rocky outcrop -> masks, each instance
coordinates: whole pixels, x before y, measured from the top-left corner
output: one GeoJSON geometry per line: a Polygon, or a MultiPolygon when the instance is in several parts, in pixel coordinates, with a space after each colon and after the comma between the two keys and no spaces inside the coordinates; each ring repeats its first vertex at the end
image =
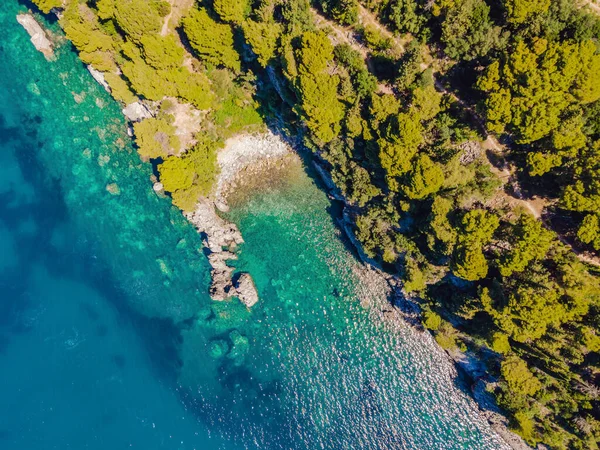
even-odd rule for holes
{"type": "Polygon", "coordinates": [[[134,122],[138,122],[145,119],[149,118],[153,116],[152,112],[143,103],[139,102],[135,102],[126,106],[122,111],[122,112],[129,121],[134,122]]]}
{"type": "Polygon", "coordinates": [[[52,60],[54,57],[54,52],[53,45],[46,32],[33,16],[32,14],[20,14],[15,18],[23,27],[31,37],[31,41],[35,48],[45,56],[47,60],[52,60]]]}
{"type": "Polygon", "coordinates": [[[106,82],[105,77],[103,73],[97,70],[92,66],[88,64],[87,69],[90,73],[96,82],[100,84],[108,93],[111,93],[110,85],[106,82]]]}
{"type": "Polygon", "coordinates": [[[239,245],[244,242],[240,232],[237,227],[221,218],[216,212],[214,203],[207,199],[202,199],[197,205],[195,211],[186,215],[189,221],[195,225],[202,238],[209,262],[212,268],[211,273],[212,280],[210,290],[211,299],[218,301],[224,301],[236,296],[246,307],[251,307],[258,302],[258,294],[256,288],[249,274],[243,273],[233,276],[234,268],[229,266],[226,262],[237,258],[236,251],[239,245]]]}
{"type": "Polygon", "coordinates": [[[245,273],[241,273],[237,280],[233,283],[236,290],[236,295],[240,300],[244,304],[249,308],[256,304],[258,301],[258,294],[252,278],[249,274],[245,273]]]}

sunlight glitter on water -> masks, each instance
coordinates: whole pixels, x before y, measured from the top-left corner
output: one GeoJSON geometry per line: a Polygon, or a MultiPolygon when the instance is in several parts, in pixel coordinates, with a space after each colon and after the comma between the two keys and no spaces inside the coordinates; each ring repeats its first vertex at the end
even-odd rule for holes
{"type": "MultiPolygon", "coordinates": [[[[68,277],[83,277],[94,289],[77,290],[82,295],[60,304],[61,296],[76,291],[50,276],[26,282],[53,287],[64,294],[44,297],[21,317],[33,317],[40,307],[52,312],[44,326],[51,327],[61,317],[71,317],[58,333],[60,346],[48,364],[63,367],[71,355],[77,355],[81,370],[57,374],[53,382],[76,380],[83,393],[58,399],[48,391],[39,391],[39,402],[58,402],[63,412],[57,423],[90,425],[105,407],[100,389],[96,402],[70,404],[85,394],[96,373],[112,373],[124,361],[135,361],[136,370],[123,377],[126,392],[137,393],[118,406],[128,411],[145,410],[143,425],[126,437],[146,448],[189,448],[170,436],[188,435],[190,425],[200,433],[226,437],[228,442],[213,443],[220,448],[316,448],[499,449],[503,446],[479,415],[472,401],[454,385],[454,371],[428,335],[422,335],[406,326],[385,324],[361,304],[381,304],[386,292],[362,286],[356,274],[357,263],[342,243],[328,211],[331,205],[300,167],[290,173],[290,182],[276,183],[239,203],[229,216],[239,225],[246,242],[235,265],[253,275],[262,299],[250,312],[237,301],[213,303],[208,296],[208,265],[200,250],[200,238],[179,212],[151,191],[149,166],[141,163],[134,151],[118,106],[97,86],[66,45],[60,49],[58,61],[49,64],[31,48],[26,35],[12,20],[18,8],[15,0],[0,15],[5,63],[0,70],[0,82],[11,100],[13,123],[5,133],[14,132],[24,166],[36,164],[40,193],[38,230],[46,230],[37,237],[53,248],[39,247],[37,252],[57,259],[49,264],[68,271],[68,277]],[[180,399],[185,407],[185,427],[171,424],[172,433],[165,433],[160,444],[152,436],[150,424],[164,423],[146,419],[161,412],[160,417],[180,416],[180,399]],[[94,355],[111,354],[108,342],[123,353],[118,358],[94,359],[94,355]],[[91,297],[102,314],[80,313],[91,297]],[[96,316],[107,317],[114,306],[117,317],[95,325],[96,316]],[[117,182],[121,195],[111,195],[106,186],[117,182]],[[76,103],[72,92],[85,93],[84,100],[76,103]],[[81,342],[70,350],[62,344],[67,341],[81,342]],[[130,324],[139,336],[139,342],[130,336],[130,324]],[[102,295],[91,294],[102,286],[102,295]]],[[[8,348],[28,348],[27,352],[43,351],[43,335],[10,333],[8,348]]],[[[120,448],[119,427],[95,422],[97,433],[113,429],[95,448],[120,448]]],[[[24,262],[23,246],[15,244],[12,222],[0,245],[24,262]]],[[[48,447],[62,448],[80,441],[66,442],[59,426],[48,447]]],[[[13,448],[30,448],[13,432],[13,448]]],[[[26,429],[27,421],[16,418],[13,427],[26,429]]],[[[2,220],[8,221],[16,213],[7,210],[2,220]]],[[[14,359],[10,367],[30,367],[14,359]]],[[[20,301],[18,294],[10,294],[10,302],[20,301]]],[[[31,270],[28,262],[16,268],[31,270]]],[[[137,420],[134,414],[121,420],[137,420]]],[[[25,186],[19,195],[28,197],[25,186]]],[[[43,377],[34,379],[43,386],[43,377]]],[[[18,386],[18,375],[11,380],[18,386]]]]}

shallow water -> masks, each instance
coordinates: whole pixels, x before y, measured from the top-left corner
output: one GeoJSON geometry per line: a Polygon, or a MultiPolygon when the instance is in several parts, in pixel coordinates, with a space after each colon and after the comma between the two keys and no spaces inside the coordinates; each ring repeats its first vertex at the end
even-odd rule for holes
{"type": "Polygon", "coordinates": [[[23,7],[9,0],[0,13],[0,88],[0,367],[0,449],[213,448],[333,448],[482,449],[504,448],[476,411],[474,403],[455,386],[453,370],[427,336],[409,328],[384,323],[373,308],[382,308],[383,290],[360,282],[358,265],[344,246],[332,221],[327,198],[299,167],[286,183],[276,184],[239,202],[229,216],[238,223],[246,240],[236,266],[254,275],[262,300],[249,312],[238,302],[214,303],[207,295],[209,265],[200,251],[200,238],[168,200],[158,198],[151,189],[149,166],[141,163],[133,150],[117,105],[96,85],[66,44],[60,48],[58,60],[50,63],[34,50],[14,17],[23,7]]]}

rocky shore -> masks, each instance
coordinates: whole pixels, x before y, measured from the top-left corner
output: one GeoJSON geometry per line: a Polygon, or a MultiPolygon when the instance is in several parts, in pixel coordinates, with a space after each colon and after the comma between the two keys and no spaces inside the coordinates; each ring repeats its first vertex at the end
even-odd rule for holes
{"type": "Polygon", "coordinates": [[[227,141],[224,149],[219,152],[217,159],[220,168],[220,172],[216,187],[215,197],[217,206],[222,211],[228,211],[227,195],[234,190],[239,178],[249,174],[253,170],[276,163],[293,152],[290,146],[282,139],[270,131],[256,135],[243,134],[232,138],[227,141]]]}
{"type": "Polygon", "coordinates": [[[217,215],[213,201],[209,199],[202,199],[198,203],[194,212],[186,214],[187,219],[195,226],[202,237],[205,253],[212,268],[211,273],[212,279],[210,293],[212,299],[218,301],[224,301],[236,296],[245,305],[250,308],[258,302],[258,294],[252,278],[246,273],[233,274],[235,269],[226,262],[237,259],[236,252],[238,246],[244,242],[238,227],[226,221],[217,215]]]}
{"type": "Polygon", "coordinates": [[[43,54],[47,60],[53,60],[54,56],[54,45],[50,40],[47,33],[41,25],[37,21],[32,14],[28,13],[26,14],[20,14],[16,16],[16,19],[31,37],[31,41],[35,48],[43,54]]]}
{"type": "Polygon", "coordinates": [[[239,183],[243,184],[245,177],[255,169],[259,169],[274,163],[291,154],[292,150],[282,139],[270,132],[257,135],[239,135],[227,141],[224,149],[219,152],[217,159],[220,171],[214,195],[210,198],[203,198],[198,202],[194,211],[186,214],[187,219],[195,226],[202,237],[204,245],[204,251],[212,268],[210,295],[213,300],[223,301],[236,297],[249,308],[255,305],[259,299],[252,277],[247,273],[234,273],[235,269],[227,263],[237,259],[236,251],[243,242],[243,238],[237,226],[225,220],[217,214],[217,210],[227,211],[227,195],[234,192],[239,183]]]}
{"type": "MultiPolygon", "coordinates": [[[[212,268],[211,273],[212,279],[210,294],[215,301],[224,301],[236,296],[248,309],[258,302],[259,296],[251,276],[246,273],[233,274],[236,270],[227,263],[236,259],[237,248],[245,241],[236,225],[228,222],[217,214],[217,209],[227,211],[227,196],[233,190],[242,173],[251,173],[250,168],[269,164],[295,152],[280,136],[270,132],[260,135],[241,135],[230,139],[218,156],[218,163],[221,171],[213,198],[200,199],[194,212],[186,214],[187,219],[195,226],[202,237],[205,253],[212,268]]],[[[385,305],[377,305],[374,309],[387,320],[407,321],[423,331],[418,319],[418,306],[402,295],[400,280],[373,268],[374,263],[365,256],[352,231],[352,219],[349,213],[351,208],[340,195],[326,168],[311,154],[316,168],[330,195],[346,204],[342,217],[338,219],[341,228],[365,264],[361,275],[367,283],[385,283],[395,306],[405,305],[390,312],[385,305]],[[405,307],[405,312],[400,314],[405,307]]],[[[529,449],[522,439],[509,430],[506,418],[501,415],[490,395],[485,390],[485,382],[481,378],[481,374],[469,364],[462,364],[461,355],[446,355],[469,381],[472,396],[494,430],[515,450],[529,449]]],[[[54,47],[46,32],[31,14],[19,14],[17,19],[31,37],[32,44],[49,60],[54,57],[54,47]]],[[[152,115],[145,104],[135,103],[126,107],[123,113],[131,122],[152,115]]],[[[90,72],[99,84],[108,90],[105,80],[91,67],[90,72]]],[[[294,146],[298,152],[304,151],[300,143],[294,146]]],[[[155,183],[155,191],[163,191],[159,183],[155,183]]],[[[114,188],[107,188],[111,194],[116,195],[114,188]]],[[[277,77],[272,77],[276,86],[277,77]]]]}

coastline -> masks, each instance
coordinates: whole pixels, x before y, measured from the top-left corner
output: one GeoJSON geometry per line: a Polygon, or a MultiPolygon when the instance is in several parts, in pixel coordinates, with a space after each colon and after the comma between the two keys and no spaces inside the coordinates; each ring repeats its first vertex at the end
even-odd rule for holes
{"type": "MultiPolygon", "coordinates": [[[[361,247],[348,226],[349,220],[346,214],[347,202],[340,194],[316,156],[306,149],[299,150],[270,131],[263,135],[239,134],[229,140],[225,148],[219,153],[218,160],[221,170],[213,196],[201,200],[198,205],[199,210],[214,207],[222,211],[227,211],[227,198],[261,171],[285,164],[285,158],[297,158],[300,151],[310,153],[309,157],[330,196],[344,203],[344,213],[341,218],[337,218],[344,233],[361,257],[361,275],[376,283],[384,280],[394,301],[393,321],[402,320],[410,325],[415,326],[418,322],[418,304],[405,297],[401,290],[401,280],[396,276],[389,275],[381,271],[370,261],[362,259],[363,253],[361,247]],[[398,314],[404,309],[399,307],[399,302],[404,302],[414,312],[407,314],[398,314]],[[254,151],[241,153],[248,145],[254,151]]],[[[251,291],[247,277],[233,281],[233,269],[227,265],[226,261],[235,259],[235,247],[244,241],[236,226],[225,221],[214,210],[214,219],[211,223],[216,223],[216,228],[206,241],[206,247],[210,252],[207,256],[217,274],[216,278],[218,282],[228,284],[217,296],[224,292],[228,297],[223,300],[239,294],[242,284],[251,291]],[[210,238],[218,236],[215,244],[210,238]],[[215,218],[221,218],[221,223],[215,218]]],[[[498,421],[498,414],[485,409],[485,402],[475,392],[473,387],[480,385],[480,380],[473,378],[476,382],[471,388],[471,396],[492,427],[506,443],[516,450],[526,449],[530,448],[515,434],[509,430],[506,419],[498,421]]],[[[204,221],[207,215],[195,213],[186,214],[186,218],[199,229],[199,233],[205,233],[209,227],[204,221]]],[[[474,376],[447,351],[443,351],[448,360],[452,361],[458,377],[463,370],[470,377],[474,376]]],[[[385,305],[381,304],[374,308],[383,320],[390,320],[385,312],[385,305]]],[[[253,301],[254,294],[250,291],[248,301],[240,300],[250,308],[259,300],[253,301]]],[[[130,119],[125,115],[127,121],[131,124],[130,119]]],[[[441,353],[442,349],[434,343],[441,353]]],[[[434,338],[428,332],[430,340],[434,338]]]]}
{"type": "Polygon", "coordinates": [[[237,199],[240,191],[246,198],[272,181],[284,181],[277,177],[287,175],[284,169],[286,165],[301,164],[300,153],[307,153],[323,188],[330,198],[344,203],[344,209],[339,217],[333,217],[345,239],[350,242],[358,256],[358,265],[354,270],[355,277],[360,280],[361,290],[358,294],[362,304],[376,320],[386,324],[393,330],[403,326],[409,326],[418,333],[427,335],[427,340],[439,356],[447,360],[450,368],[448,376],[459,380],[477,407],[481,415],[506,444],[514,450],[527,450],[531,449],[520,436],[510,430],[507,418],[503,415],[490,394],[485,391],[485,379],[480,374],[481,361],[476,360],[475,356],[457,350],[449,351],[442,348],[435,340],[432,334],[422,326],[420,304],[406,295],[402,289],[402,280],[398,277],[387,273],[366,258],[350,229],[346,209],[347,205],[315,155],[304,148],[292,145],[293,139],[269,131],[261,135],[241,134],[230,139],[219,153],[219,163],[223,172],[219,177],[216,201],[223,202],[219,209],[225,213],[229,207],[229,196],[237,199]],[[238,158],[241,148],[251,148],[250,152],[243,158],[238,158]],[[281,172],[272,173],[274,169],[280,169],[281,172]],[[383,295],[371,295],[378,291],[383,295]],[[475,360],[475,364],[464,363],[475,360]]]}

